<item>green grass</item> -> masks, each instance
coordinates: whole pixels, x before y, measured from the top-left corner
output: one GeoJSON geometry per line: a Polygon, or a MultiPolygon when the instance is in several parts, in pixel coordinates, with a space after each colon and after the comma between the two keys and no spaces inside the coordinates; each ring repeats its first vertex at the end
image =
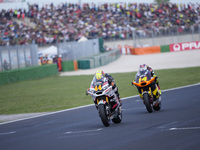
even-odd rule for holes
{"type": "MultiPolygon", "coordinates": [[[[21,113],[44,112],[55,111],[90,104],[94,103],[91,97],[85,95],[86,89],[89,88],[93,75],[82,75],[80,76],[55,76],[44,78],[43,79],[26,81],[4,85],[0,86],[0,114],[14,114],[21,113]]],[[[200,67],[193,67],[191,68],[177,69],[159,70],[155,70],[155,73],[158,75],[161,88],[161,90],[188,85],[200,82],[200,67]]],[[[136,87],[131,85],[131,83],[135,76],[136,72],[130,73],[117,73],[111,74],[114,78],[118,87],[121,98],[136,95],[138,95],[136,87]]]]}

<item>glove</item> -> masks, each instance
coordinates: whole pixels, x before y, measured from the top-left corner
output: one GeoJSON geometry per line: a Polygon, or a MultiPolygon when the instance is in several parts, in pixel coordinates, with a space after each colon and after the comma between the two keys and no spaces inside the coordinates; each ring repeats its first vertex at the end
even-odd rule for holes
{"type": "Polygon", "coordinates": [[[154,73],[153,77],[155,77],[155,81],[157,81],[157,77],[158,78],[154,73]]]}
{"type": "Polygon", "coordinates": [[[85,95],[88,95],[89,87],[86,91],[85,95]]]}
{"type": "Polygon", "coordinates": [[[108,82],[111,86],[112,80],[111,78],[108,78],[108,82]]]}
{"type": "Polygon", "coordinates": [[[116,87],[116,85],[113,81],[111,84],[113,91],[116,87]]]}

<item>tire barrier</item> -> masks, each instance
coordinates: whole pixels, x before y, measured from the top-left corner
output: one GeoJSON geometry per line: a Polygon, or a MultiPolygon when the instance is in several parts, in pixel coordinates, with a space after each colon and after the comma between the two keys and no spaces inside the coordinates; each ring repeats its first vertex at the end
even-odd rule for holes
{"type": "Polygon", "coordinates": [[[56,75],[58,72],[57,65],[55,64],[47,64],[49,65],[45,65],[33,67],[29,67],[21,69],[5,71],[0,72],[0,85],[16,82],[21,81],[28,80],[37,79],[49,76],[56,75]]]}
{"type": "Polygon", "coordinates": [[[78,69],[89,69],[99,67],[110,63],[119,58],[121,55],[120,51],[117,50],[117,51],[112,50],[114,51],[105,52],[99,55],[95,56],[93,56],[81,59],[78,60],[78,69]]]}

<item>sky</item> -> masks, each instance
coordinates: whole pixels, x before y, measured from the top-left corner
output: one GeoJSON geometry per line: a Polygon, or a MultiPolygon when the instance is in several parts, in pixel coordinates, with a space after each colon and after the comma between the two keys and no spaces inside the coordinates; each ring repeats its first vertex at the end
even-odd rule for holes
{"type": "MultiPolygon", "coordinates": [[[[27,3],[33,4],[38,2],[39,6],[43,6],[44,4],[48,4],[52,2],[56,5],[63,2],[74,3],[80,3],[78,2],[85,3],[85,2],[92,3],[97,3],[95,4],[102,3],[115,3],[119,2],[130,3],[128,2],[135,3],[152,3],[155,1],[153,0],[25,0],[25,1],[26,2],[20,2],[22,1],[20,0],[14,0],[18,2],[14,3],[0,3],[0,10],[3,9],[11,9],[27,8],[27,3]]],[[[186,3],[184,4],[193,3],[199,3],[200,5],[200,0],[170,0],[170,2],[179,4],[180,3],[186,3]]]]}

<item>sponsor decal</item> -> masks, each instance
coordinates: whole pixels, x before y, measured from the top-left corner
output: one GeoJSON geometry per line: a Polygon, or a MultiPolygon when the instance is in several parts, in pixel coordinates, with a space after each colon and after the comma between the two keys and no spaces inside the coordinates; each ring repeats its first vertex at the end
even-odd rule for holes
{"type": "Polygon", "coordinates": [[[182,43],[170,44],[170,50],[171,52],[176,51],[174,52],[179,51],[192,50],[196,49],[200,49],[200,41],[196,41],[194,42],[186,42],[182,43]]]}

